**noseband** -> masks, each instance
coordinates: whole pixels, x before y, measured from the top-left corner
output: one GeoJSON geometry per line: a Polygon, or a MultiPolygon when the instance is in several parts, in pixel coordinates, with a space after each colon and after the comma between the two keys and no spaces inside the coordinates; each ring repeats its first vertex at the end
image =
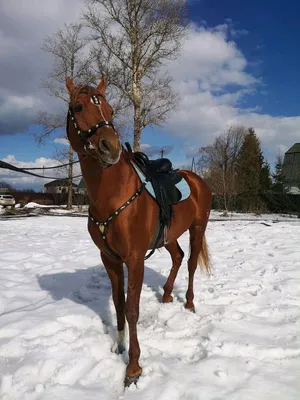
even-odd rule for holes
{"type": "MultiPolygon", "coordinates": [[[[115,128],[112,122],[104,120],[93,126],[89,129],[85,131],[81,130],[76,120],[73,110],[75,110],[75,112],[82,112],[83,110],[83,104],[76,104],[74,105],[69,105],[69,107],[68,114],[72,121],[74,127],[77,133],[81,139],[84,145],[85,150],[87,150],[89,144],[88,140],[91,136],[95,134],[98,129],[104,127],[111,127],[116,132],[115,128]]],[[[100,94],[95,94],[91,96],[91,99],[95,105],[97,105],[100,107],[101,115],[103,115],[101,108],[101,100],[99,100],[99,96],[103,97],[104,99],[104,96],[100,94]]]]}

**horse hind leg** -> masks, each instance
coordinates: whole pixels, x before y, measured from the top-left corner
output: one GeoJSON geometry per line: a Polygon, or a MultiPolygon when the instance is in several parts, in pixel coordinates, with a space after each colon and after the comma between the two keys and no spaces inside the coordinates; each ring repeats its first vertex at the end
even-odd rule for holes
{"type": "Polygon", "coordinates": [[[210,274],[210,265],[209,254],[204,233],[204,229],[201,225],[198,225],[190,227],[190,256],[188,262],[188,271],[189,275],[188,284],[188,288],[186,294],[186,301],[185,308],[191,311],[195,312],[194,299],[194,277],[197,266],[199,263],[201,268],[205,267],[207,273],[210,274]]]}
{"type": "Polygon", "coordinates": [[[171,294],[173,290],[175,280],[177,276],[178,271],[181,265],[184,255],[184,253],[177,241],[176,241],[172,243],[171,243],[166,246],[167,251],[170,253],[172,260],[172,267],[170,273],[166,282],[163,288],[164,292],[162,300],[163,303],[168,303],[173,301],[173,298],[171,294]]]}

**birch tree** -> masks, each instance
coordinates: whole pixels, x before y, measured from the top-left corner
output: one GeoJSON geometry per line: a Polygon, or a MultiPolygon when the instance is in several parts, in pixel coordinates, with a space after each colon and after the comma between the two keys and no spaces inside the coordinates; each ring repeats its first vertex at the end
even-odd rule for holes
{"type": "Polygon", "coordinates": [[[172,90],[172,79],[165,67],[168,62],[178,57],[185,34],[186,22],[186,0],[87,0],[83,17],[88,27],[92,29],[92,38],[94,42],[94,54],[97,60],[97,68],[108,75],[110,86],[115,89],[126,110],[127,119],[131,118],[133,130],[133,150],[140,150],[141,135],[144,128],[150,125],[160,124],[166,121],[169,113],[178,104],[178,96],[172,90]]]}
{"type": "MultiPolygon", "coordinates": [[[[66,132],[66,118],[69,100],[69,95],[65,86],[65,80],[67,76],[71,77],[74,82],[88,84],[94,79],[91,69],[92,61],[91,54],[87,47],[89,40],[84,32],[84,26],[81,24],[73,24],[65,24],[64,28],[57,31],[52,35],[45,38],[43,42],[42,50],[52,56],[53,62],[53,66],[51,71],[46,79],[42,81],[42,87],[48,95],[60,101],[61,105],[60,110],[54,113],[48,111],[44,111],[39,114],[37,120],[38,124],[42,126],[42,132],[35,135],[35,139],[40,145],[51,135],[59,132],[63,138],[67,139],[66,132]]],[[[72,208],[73,178],[73,162],[75,158],[74,151],[69,144],[67,152],[63,152],[63,155],[67,154],[69,164],[68,171],[69,188],[68,193],[68,208],[72,208]]]]}

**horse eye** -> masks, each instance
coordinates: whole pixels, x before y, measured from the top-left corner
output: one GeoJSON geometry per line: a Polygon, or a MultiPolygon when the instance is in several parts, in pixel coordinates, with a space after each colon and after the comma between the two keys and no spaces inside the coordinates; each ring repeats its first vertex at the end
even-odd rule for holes
{"type": "Polygon", "coordinates": [[[83,110],[83,105],[81,104],[75,104],[74,107],[74,112],[78,113],[76,112],[82,112],[83,110]]]}

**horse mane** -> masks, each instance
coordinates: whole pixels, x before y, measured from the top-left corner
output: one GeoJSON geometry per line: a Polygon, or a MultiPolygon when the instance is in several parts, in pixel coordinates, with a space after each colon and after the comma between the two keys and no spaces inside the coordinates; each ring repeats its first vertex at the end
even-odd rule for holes
{"type": "Polygon", "coordinates": [[[127,141],[125,144],[126,148],[125,149],[122,145],[122,154],[126,162],[131,163],[133,160],[133,153],[131,147],[127,141]]]}

